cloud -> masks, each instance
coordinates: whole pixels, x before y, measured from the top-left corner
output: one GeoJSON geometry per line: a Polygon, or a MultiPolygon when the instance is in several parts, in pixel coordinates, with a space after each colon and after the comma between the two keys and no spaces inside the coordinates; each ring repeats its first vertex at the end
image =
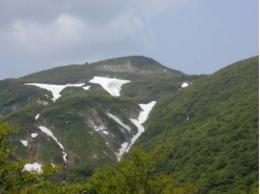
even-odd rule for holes
{"type": "Polygon", "coordinates": [[[113,19],[104,24],[91,22],[87,20],[84,21],[80,18],[76,16],[65,14],[60,15],[52,21],[45,23],[40,23],[34,20],[16,20],[8,29],[1,33],[1,37],[8,37],[9,41],[10,51],[14,49],[13,47],[19,48],[20,52],[35,55],[45,53],[45,55],[53,53],[60,50],[69,50],[77,48],[82,49],[86,51],[90,51],[94,48],[98,49],[104,47],[108,49],[112,49],[119,44],[136,44],[145,47],[152,41],[152,32],[144,26],[143,21],[139,18],[129,13],[113,19]]]}
{"type": "Polygon", "coordinates": [[[32,20],[18,20],[13,23],[10,28],[9,31],[11,38],[22,50],[26,50],[33,53],[45,49],[51,51],[58,46],[62,46],[71,44],[76,43],[80,43],[80,39],[86,27],[84,23],[80,19],[68,15],[62,14],[49,23],[42,24],[32,20]]]}
{"type": "Polygon", "coordinates": [[[126,53],[132,54],[144,51],[153,47],[155,36],[152,26],[146,25],[147,18],[151,18],[164,11],[173,9],[178,5],[190,0],[130,0],[126,1],[118,0],[95,1],[89,0],[26,0],[22,1],[18,0],[2,0],[0,3],[0,43],[0,58],[10,65],[17,66],[21,66],[29,68],[35,66],[45,66],[42,64],[48,64],[52,66],[58,62],[69,63],[75,61],[104,58],[108,56],[118,55],[126,53]]]}

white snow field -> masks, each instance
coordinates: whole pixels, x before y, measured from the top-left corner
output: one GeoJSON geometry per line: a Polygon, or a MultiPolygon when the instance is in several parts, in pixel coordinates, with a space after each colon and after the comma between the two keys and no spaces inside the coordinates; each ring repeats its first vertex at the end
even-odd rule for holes
{"type": "Polygon", "coordinates": [[[107,113],[107,115],[117,123],[128,131],[131,132],[131,128],[127,125],[122,122],[118,117],[110,113],[107,113]]]}
{"type": "Polygon", "coordinates": [[[109,135],[109,132],[105,130],[103,130],[102,133],[106,135],[109,135]]]}
{"type": "Polygon", "coordinates": [[[88,90],[92,87],[90,86],[86,86],[82,87],[84,90],[88,90]]]}
{"type": "Polygon", "coordinates": [[[110,95],[118,97],[119,96],[120,96],[121,87],[125,84],[131,82],[128,80],[123,80],[115,78],[110,78],[97,76],[93,76],[95,77],[89,81],[91,83],[98,84],[102,86],[110,95]]]}
{"type": "Polygon", "coordinates": [[[23,170],[24,171],[33,172],[37,172],[35,173],[41,174],[43,170],[42,169],[42,165],[37,162],[33,162],[35,163],[28,163],[24,165],[23,170]]]}
{"type": "Polygon", "coordinates": [[[20,141],[23,145],[23,146],[27,147],[28,145],[28,141],[26,140],[20,140],[20,141]]]}
{"type": "Polygon", "coordinates": [[[129,151],[132,146],[141,135],[144,131],[144,128],[142,124],[147,120],[150,113],[155,105],[157,101],[153,101],[147,104],[139,104],[139,105],[142,110],[139,114],[138,119],[130,119],[133,124],[137,126],[138,131],[136,135],[134,135],[130,142],[130,144],[127,149],[127,153],[129,151]]]}
{"type": "Polygon", "coordinates": [[[124,153],[127,152],[128,142],[123,142],[125,143],[122,143],[120,148],[118,152],[119,153],[116,153],[117,160],[120,161],[124,153]]]}
{"type": "Polygon", "coordinates": [[[43,126],[39,126],[38,128],[44,133],[48,136],[52,138],[58,145],[62,151],[63,157],[64,162],[67,163],[67,153],[65,151],[64,147],[58,140],[54,135],[51,130],[50,131],[47,127],[43,126]]]}
{"type": "Polygon", "coordinates": [[[38,120],[40,116],[40,114],[38,114],[35,116],[35,120],[38,120]]]}
{"type": "Polygon", "coordinates": [[[153,101],[147,104],[139,104],[139,105],[142,110],[139,114],[138,118],[136,119],[130,118],[130,121],[136,126],[138,130],[137,134],[134,135],[130,141],[130,144],[129,144],[126,142],[123,143],[120,148],[118,153],[116,153],[117,157],[118,160],[120,161],[122,157],[122,156],[125,152],[129,152],[133,144],[134,144],[144,131],[144,128],[142,124],[144,124],[146,120],[147,120],[150,113],[155,105],[157,101],[153,101]]]}
{"type": "Polygon", "coordinates": [[[31,137],[34,138],[38,136],[38,133],[31,133],[31,137]]]}
{"type": "Polygon", "coordinates": [[[63,90],[67,87],[81,87],[85,85],[84,83],[74,84],[58,85],[48,84],[32,83],[26,83],[25,85],[31,86],[35,86],[40,88],[45,89],[51,92],[52,92],[53,97],[52,99],[54,102],[63,95],[61,95],[62,90],[63,90]]]}
{"type": "Polygon", "coordinates": [[[189,83],[185,82],[183,82],[181,86],[183,88],[185,88],[189,86],[189,83]]]}

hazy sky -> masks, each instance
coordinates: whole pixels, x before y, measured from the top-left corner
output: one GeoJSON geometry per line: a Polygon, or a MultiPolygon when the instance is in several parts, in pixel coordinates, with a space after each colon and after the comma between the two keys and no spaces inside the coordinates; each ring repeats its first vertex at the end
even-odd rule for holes
{"type": "Polygon", "coordinates": [[[142,55],[154,58],[163,64],[172,68],[180,70],[186,73],[211,73],[228,64],[237,60],[257,55],[258,51],[258,0],[252,0],[122,0],[0,0],[0,79],[19,76],[60,65],[89,62],[109,58],[128,55],[142,55]]]}

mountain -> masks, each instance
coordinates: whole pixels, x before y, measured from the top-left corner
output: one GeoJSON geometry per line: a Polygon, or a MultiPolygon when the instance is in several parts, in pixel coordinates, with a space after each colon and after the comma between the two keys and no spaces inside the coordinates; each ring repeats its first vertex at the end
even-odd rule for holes
{"type": "Polygon", "coordinates": [[[152,59],[140,56],[133,56],[111,59],[89,64],[64,66],[33,74],[17,79],[0,80],[0,123],[6,122],[20,130],[10,138],[9,142],[14,150],[14,160],[24,159],[27,163],[26,170],[39,170],[42,165],[51,164],[62,167],[56,178],[71,182],[85,181],[89,176],[90,193],[118,193],[122,193],[130,188],[127,193],[143,192],[143,185],[146,190],[147,183],[152,188],[157,188],[151,193],[158,193],[163,185],[173,187],[165,193],[231,194],[244,193],[258,193],[258,120],[258,76],[259,62],[256,56],[230,65],[210,75],[187,75],[179,71],[169,69],[152,59]],[[106,170],[95,170],[105,165],[110,165],[106,170]],[[143,154],[138,153],[137,149],[144,150],[143,154]]]}
{"type": "Polygon", "coordinates": [[[194,81],[189,87],[174,94],[165,96],[158,103],[151,114],[149,120],[146,124],[146,131],[139,140],[136,146],[146,150],[151,150],[155,148],[159,145],[163,145],[164,149],[170,150],[170,156],[165,167],[173,177],[175,186],[194,185],[198,187],[200,193],[208,193],[212,194],[225,193],[257,193],[258,184],[258,119],[258,88],[258,70],[259,66],[258,57],[254,57],[230,65],[213,74],[194,81]]]}
{"type": "Polygon", "coordinates": [[[166,95],[176,93],[184,82],[190,82],[200,77],[186,75],[182,72],[165,67],[153,59],[140,56],[132,56],[106,60],[89,64],[64,66],[36,73],[17,79],[9,79],[0,81],[0,122],[8,123],[20,130],[10,141],[16,154],[16,158],[26,160],[30,164],[36,162],[42,165],[50,163],[63,166],[61,175],[62,179],[71,180],[83,178],[90,175],[96,168],[105,164],[116,164],[135,143],[144,131],[143,125],[156,102],[166,95]]]}
{"type": "Polygon", "coordinates": [[[162,65],[158,62],[153,59],[141,56],[130,56],[128,57],[123,57],[110,59],[88,64],[88,63],[81,65],[72,65],[60,67],[40,72],[23,77],[22,80],[29,82],[40,82],[49,83],[64,84],[70,82],[74,82],[87,81],[92,78],[93,75],[100,76],[116,76],[123,79],[130,79],[143,80],[144,78],[148,79],[153,77],[162,77],[162,75],[168,77],[174,75],[177,77],[184,75],[182,72],[175,70],[169,68],[162,65]]]}

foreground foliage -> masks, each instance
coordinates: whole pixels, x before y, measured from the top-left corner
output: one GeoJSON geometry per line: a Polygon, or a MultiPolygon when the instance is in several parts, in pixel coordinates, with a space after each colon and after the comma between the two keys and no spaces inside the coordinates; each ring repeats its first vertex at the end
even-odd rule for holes
{"type": "Polygon", "coordinates": [[[168,157],[168,152],[163,149],[157,149],[149,153],[145,153],[139,150],[135,150],[124,160],[116,167],[108,166],[99,170],[86,181],[79,183],[71,183],[63,184],[51,179],[52,175],[57,171],[57,169],[47,165],[43,169],[44,173],[40,174],[24,172],[22,170],[24,163],[12,159],[12,153],[8,147],[8,137],[13,130],[4,125],[0,125],[0,193],[7,193],[28,194],[32,193],[37,194],[46,194],[50,193],[55,194],[69,193],[74,194],[78,193],[95,194],[108,194],[112,193],[117,194],[169,194],[174,193],[178,194],[195,193],[197,188],[189,186],[182,188],[173,188],[172,182],[172,177],[166,174],[165,163],[168,157]]]}

